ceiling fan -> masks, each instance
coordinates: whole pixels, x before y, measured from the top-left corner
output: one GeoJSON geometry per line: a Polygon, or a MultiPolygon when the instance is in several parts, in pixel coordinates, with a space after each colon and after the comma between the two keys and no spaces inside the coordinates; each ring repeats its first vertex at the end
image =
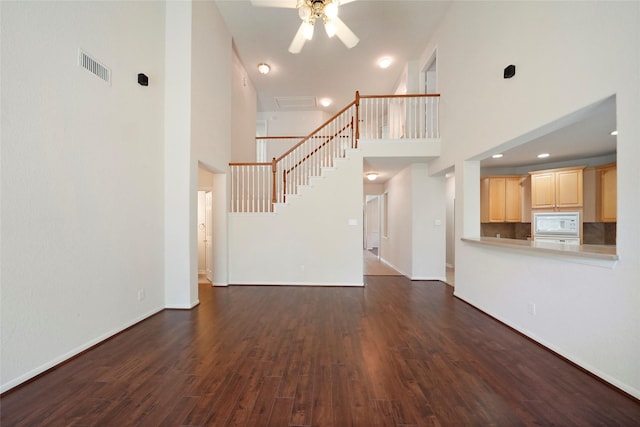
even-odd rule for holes
{"type": "Polygon", "coordinates": [[[295,6],[292,0],[251,0],[252,4],[259,7],[270,7],[297,8],[299,16],[302,22],[289,47],[289,52],[295,54],[299,53],[307,40],[312,39],[316,22],[322,21],[326,32],[329,37],[337,36],[343,42],[348,49],[352,48],[358,44],[359,39],[338,16],[338,6],[356,0],[296,0],[295,6]]]}

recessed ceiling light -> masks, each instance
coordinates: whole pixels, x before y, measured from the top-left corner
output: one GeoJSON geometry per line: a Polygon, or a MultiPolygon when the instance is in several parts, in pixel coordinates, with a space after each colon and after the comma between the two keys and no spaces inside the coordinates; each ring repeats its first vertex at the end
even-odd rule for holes
{"type": "Polygon", "coordinates": [[[611,132],[610,135],[615,136],[619,135],[618,134],[618,132],[619,131],[615,130],[611,132]]]}
{"type": "Polygon", "coordinates": [[[378,60],[378,66],[383,69],[384,69],[388,68],[391,64],[392,62],[392,58],[388,57],[383,57],[378,60]]]}
{"type": "Polygon", "coordinates": [[[550,156],[550,154],[548,153],[542,153],[537,156],[539,158],[546,158],[550,156]]]}
{"type": "Polygon", "coordinates": [[[503,154],[499,153],[497,154],[492,155],[492,158],[496,159],[504,157],[503,156],[503,154]]]}
{"type": "Polygon", "coordinates": [[[368,172],[366,176],[369,181],[374,181],[377,177],[378,176],[377,173],[373,172],[368,172]]]}
{"type": "Polygon", "coordinates": [[[260,63],[257,67],[259,72],[264,75],[268,74],[270,72],[270,68],[271,68],[268,64],[264,63],[260,63]]]}
{"type": "Polygon", "coordinates": [[[328,98],[321,98],[319,102],[323,107],[327,107],[332,104],[332,100],[328,98]]]}

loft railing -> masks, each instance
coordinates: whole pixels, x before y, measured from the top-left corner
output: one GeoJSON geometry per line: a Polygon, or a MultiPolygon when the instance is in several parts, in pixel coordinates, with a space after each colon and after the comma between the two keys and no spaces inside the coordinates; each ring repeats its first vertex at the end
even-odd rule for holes
{"type": "MultiPolygon", "coordinates": [[[[263,160],[256,163],[230,163],[231,189],[231,212],[272,212],[276,203],[285,203],[288,195],[297,194],[299,186],[308,185],[311,177],[321,175],[323,168],[333,167],[335,159],[344,158],[348,149],[357,148],[359,140],[381,140],[438,138],[438,105],[439,95],[414,95],[360,96],[357,91],[355,100],[309,135],[301,140],[279,157],[275,157],[269,162],[264,160],[265,147],[258,147],[258,160],[263,160]]],[[[259,137],[257,141],[279,142],[298,139],[300,137],[259,137]]]]}
{"type": "Polygon", "coordinates": [[[256,136],[256,162],[270,162],[273,157],[278,157],[283,153],[290,149],[292,145],[294,145],[303,140],[306,136],[256,136]]]}
{"type": "Polygon", "coordinates": [[[438,114],[439,94],[417,94],[413,95],[358,96],[360,100],[359,113],[360,118],[359,127],[359,139],[373,140],[386,139],[384,140],[438,138],[438,114]]]}

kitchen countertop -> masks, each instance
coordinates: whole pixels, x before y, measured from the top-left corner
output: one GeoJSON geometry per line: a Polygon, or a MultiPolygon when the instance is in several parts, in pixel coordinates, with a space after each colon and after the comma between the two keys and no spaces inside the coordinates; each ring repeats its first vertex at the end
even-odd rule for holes
{"type": "Polygon", "coordinates": [[[478,237],[474,238],[462,238],[461,240],[469,243],[502,248],[522,250],[535,254],[551,254],[575,258],[580,258],[614,262],[619,260],[616,250],[616,246],[602,245],[576,245],[553,243],[531,240],[520,240],[503,238],[487,237],[478,237]]]}

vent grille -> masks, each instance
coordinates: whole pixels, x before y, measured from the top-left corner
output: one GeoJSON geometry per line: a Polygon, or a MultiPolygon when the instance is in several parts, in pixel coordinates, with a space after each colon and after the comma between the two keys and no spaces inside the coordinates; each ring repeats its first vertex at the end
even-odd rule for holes
{"type": "Polygon", "coordinates": [[[315,109],[317,106],[316,102],[316,98],[311,96],[291,96],[289,97],[275,97],[275,102],[279,109],[284,110],[304,110],[315,109]]]}
{"type": "Polygon", "coordinates": [[[79,49],[78,61],[78,65],[87,70],[101,79],[110,84],[111,82],[111,73],[110,69],[93,58],[83,51],[79,49]]]}

